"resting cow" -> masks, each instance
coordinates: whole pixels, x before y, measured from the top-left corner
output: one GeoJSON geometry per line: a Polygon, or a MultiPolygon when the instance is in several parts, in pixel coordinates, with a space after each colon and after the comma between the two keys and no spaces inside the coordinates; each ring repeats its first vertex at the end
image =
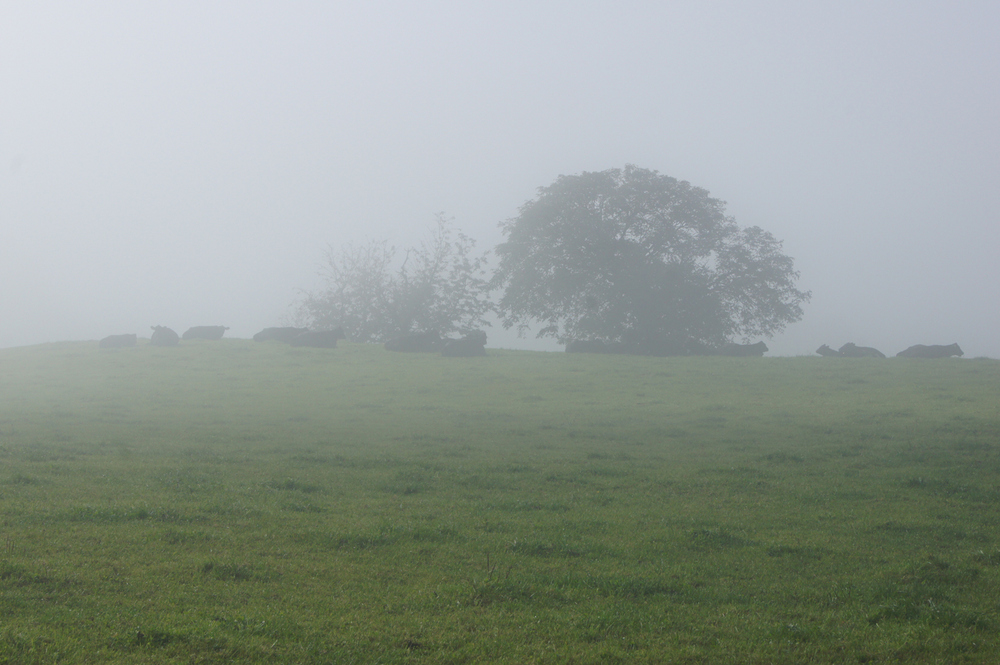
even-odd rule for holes
{"type": "Polygon", "coordinates": [[[137,334],[123,334],[121,335],[110,335],[100,340],[99,344],[99,348],[116,348],[135,347],[137,344],[137,334]]]}
{"type": "Polygon", "coordinates": [[[190,328],[182,334],[182,339],[187,340],[193,339],[214,340],[218,340],[222,338],[225,332],[229,328],[225,326],[196,326],[190,328]]]}
{"type": "Polygon", "coordinates": [[[878,350],[871,347],[860,347],[852,343],[847,343],[839,349],[839,353],[842,357],[857,358],[885,358],[886,356],[878,350]]]}
{"type": "Polygon", "coordinates": [[[460,339],[453,339],[445,340],[445,344],[442,350],[442,356],[449,357],[469,357],[486,356],[485,346],[487,339],[485,331],[475,331],[467,334],[460,339]]]}
{"type": "Polygon", "coordinates": [[[829,357],[841,357],[841,352],[834,350],[826,344],[824,344],[816,350],[816,353],[822,356],[829,357]]]}
{"type": "Polygon", "coordinates": [[[897,357],[912,358],[943,358],[953,356],[964,356],[963,352],[957,343],[949,345],[914,345],[901,352],[897,353],[897,357]]]}
{"type": "Polygon", "coordinates": [[[343,329],[338,327],[332,330],[310,331],[301,333],[291,339],[288,344],[297,347],[328,348],[335,348],[337,344],[337,339],[345,339],[345,335],[343,329]]]}
{"type": "Polygon", "coordinates": [[[179,342],[179,337],[176,332],[169,328],[162,326],[150,326],[154,332],[151,336],[150,344],[154,346],[161,346],[165,347],[172,346],[177,346],[179,342]]]}
{"type": "Polygon", "coordinates": [[[253,340],[258,342],[271,341],[278,341],[288,343],[294,338],[303,333],[308,332],[308,328],[284,327],[272,327],[264,329],[253,336],[253,340]]]}
{"type": "Polygon", "coordinates": [[[400,352],[437,352],[443,349],[445,341],[441,339],[438,331],[425,331],[427,332],[412,333],[390,340],[385,343],[384,348],[389,351],[400,352]]]}
{"type": "Polygon", "coordinates": [[[740,357],[744,357],[763,356],[769,349],[763,341],[752,344],[737,344],[733,343],[727,344],[718,349],[717,355],[740,357]]]}

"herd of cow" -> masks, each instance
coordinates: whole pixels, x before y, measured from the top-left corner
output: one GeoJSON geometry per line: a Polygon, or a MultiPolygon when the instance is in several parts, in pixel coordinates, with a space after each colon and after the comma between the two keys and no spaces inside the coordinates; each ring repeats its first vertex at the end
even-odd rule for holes
{"type": "MultiPolygon", "coordinates": [[[[405,335],[386,342],[384,348],[389,351],[406,352],[438,352],[447,357],[464,357],[485,356],[486,332],[474,331],[459,338],[443,338],[435,331],[405,335]]],[[[342,328],[314,331],[307,328],[287,327],[271,327],[263,330],[253,336],[255,342],[277,341],[298,347],[335,348],[338,340],[346,338],[342,328]]],[[[153,331],[149,344],[153,346],[169,347],[179,345],[180,340],[220,340],[229,328],[224,326],[198,326],[190,328],[180,336],[170,328],[162,326],[151,326],[153,331]]],[[[104,349],[134,347],[138,344],[137,334],[110,335],[100,340],[99,347],[104,349]]]]}
{"type": "MultiPolygon", "coordinates": [[[[914,345],[896,354],[896,357],[911,358],[944,358],[954,356],[964,356],[963,352],[957,343],[947,345],[914,345]]],[[[872,347],[861,347],[851,343],[847,343],[837,350],[833,349],[825,344],[818,348],[816,353],[826,357],[867,358],[886,358],[883,353],[872,347]]]]}
{"type": "MultiPolygon", "coordinates": [[[[713,355],[741,357],[761,356],[769,350],[763,341],[753,344],[728,344],[718,347],[710,347],[696,343],[675,343],[661,342],[657,344],[636,344],[628,345],[616,342],[612,343],[595,340],[574,340],[566,346],[566,352],[663,356],[690,356],[713,355]]],[[[912,358],[940,358],[965,355],[957,343],[949,345],[914,345],[897,354],[897,357],[912,358]]],[[[886,356],[875,348],[858,346],[853,343],[847,343],[837,351],[824,344],[816,351],[819,355],[830,357],[859,358],[885,358],[886,356]]]]}
{"type": "MultiPolygon", "coordinates": [[[[763,341],[752,344],[727,344],[720,347],[681,345],[667,343],[630,345],[592,340],[574,340],[567,344],[566,351],[572,353],[622,354],[660,356],[695,355],[716,355],[738,357],[762,356],[769,349],[763,341]]],[[[436,330],[409,334],[390,340],[383,345],[386,350],[397,352],[438,352],[447,357],[466,357],[485,356],[486,332],[474,330],[460,338],[442,338],[436,330]]],[[[277,341],[298,347],[335,348],[338,340],[346,338],[342,328],[313,331],[307,328],[287,327],[270,327],[254,335],[253,340],[258,342],[277,341]]],[[[181,340],[219,340],[229,328],[225,326],[198,326],[190,328],[181,335],[164,326],[152,326],[150,346],[177,346],[181,340]]],[[[914,345],[895,355],[904,358],[941,358],[964,355],[958,343],[947,345],[914,345]]],[[[847,343],[836,351],[824,343],[815,353],[828,357],[861,358],[886,358],[883,353],[874,348],[847,343]]],[[[100,348],[117,348],[137,346],[137,334],[105,336],[99,343],[100,348]]]]}
{"type": "MultiPolygon", "coordinates": [[[[162,326],[151,326],[153,332],[149,343],[154,346],[175,346],[179,344],[180,339],[189,340],[195,339],[216,340],[221,339],[228,327],[222,326],[197,326],[189,329],[180,337],[172,329],[162,326]]],[[[121,335],[111,335],[100,340],[99,348],[118,348],[133,347],[137,345],[137,334],[123,334],[121,335]]]]}

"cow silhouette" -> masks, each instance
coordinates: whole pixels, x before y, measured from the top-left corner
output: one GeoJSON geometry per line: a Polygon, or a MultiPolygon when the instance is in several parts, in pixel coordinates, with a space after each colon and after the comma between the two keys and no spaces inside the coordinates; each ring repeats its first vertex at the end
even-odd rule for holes
{"type": "Polygon", "coordinates": [[[177,346],[179,342],[179,337],[175,331],[167,327],[161,326],[150,326],[153,331],[150,341],[150,345],[165,347],[177,346]]]}
{"type": "Polygon", "coordinates": [[[104,338],[99,341],[99,348],[116,348],[135,347],[137,344],[137,334],[123,334],[121,335],[111,335],[104,338]]]}
{"type": "Polygon", "coordinates": [[[222,338],[225,332],[229,328],[225,326],[196,326],[190,328],[182,334],[182,340],[198,339],[209,340],[218,340],[222,338]]]}
{"type": "Polygon", "coordinates": [[[957,343],[947,345],[914,345],[896,354],[897,357],[912,358],[943,358],[953,356],[964,356],[963,352],[957,343]]]}
{"type": "Polygon", "coordinates": [[[839,349],[839,356],[851,358],[883,358],[887,357],[883,353],[872,347],[862,347],[858,346],[853,343],[847,343],[839,349]]]}
{"type": "Polygon", "coordinates": [[[299,334],[291,338],[288,343],[292,346],[299,347],[326,348],[335,348],[337,344],[337,340],[346,338],[343,329],[339,327],[331,330],[307,331],[299,334]]]}

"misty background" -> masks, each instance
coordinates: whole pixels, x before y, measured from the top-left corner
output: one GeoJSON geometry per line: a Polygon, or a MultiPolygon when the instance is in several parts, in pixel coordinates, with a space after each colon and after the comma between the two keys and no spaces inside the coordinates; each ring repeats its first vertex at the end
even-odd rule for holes
{"type": "MultiPolygon", "coordinates": [[[[484,251],[503,241],[497,225],[558,176],[636,164],[708,189],[743,227],[758,225],[779,238],[801,274],[798,287],[813,292],[802,320],[768,343],[772,355],[812,354],[820,344],[858,343],[892,355],[913,344],[960,344],[968,357],[1000,355],[1000,3],[908,1],[821,3],[781,2],[380,2],[190,2],[2,3],[0,13],[0,347],[150,332],[149,326],[228,325],[227,337],[245,337],[288,320],[302,289],[316,289],[326,247],[384,237],[402,248],[424,240],[442,211],[484,251]]],[[[488,331],[490,347],[562,349],[494,327],[488,331]]]]}

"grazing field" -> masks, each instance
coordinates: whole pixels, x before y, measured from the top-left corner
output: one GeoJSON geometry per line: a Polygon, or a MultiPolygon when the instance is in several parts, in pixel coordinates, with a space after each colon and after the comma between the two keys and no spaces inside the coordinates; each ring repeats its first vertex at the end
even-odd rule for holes
{"type": "Polygon", "coordinates": [[[330,351],[231,339],[156,349],[141,342],[135,349],[99,350],[96,343],[64,343],[0,351],[0,662],[541,663],[1000,663],[1000,362],[985,359],[661,358],[497,351],[484,358],[454,359],[348,343],[330,351]]]}

